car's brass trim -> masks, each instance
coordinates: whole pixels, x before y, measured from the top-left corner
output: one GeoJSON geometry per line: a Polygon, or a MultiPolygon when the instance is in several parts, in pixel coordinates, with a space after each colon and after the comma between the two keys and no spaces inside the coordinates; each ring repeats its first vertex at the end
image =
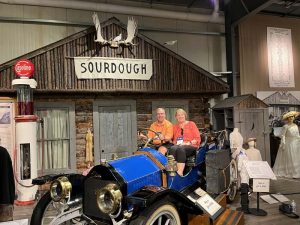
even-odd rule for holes
{"type": "Polygon", "coordinates": [[[72,185],[69,180],[66,176],[62,176],[53,181],[52,182],[50,186],[50,191],[51,197],[53,200],[53,201],[57,202],[63,199],[68,198],[69,198],[72,190],[72,185]],[[61,188],[61,193],[56,193],[56,189],[59,185],[61,188]]]}
{"type": "Polygon", "coordinates": [[[117,185],[113,183],[109,183],[111,184],[108,184],[104,187],[100,189],[99,188],[96,192],[97,203],[98,207],[103,213],[110,214],[114,213],[120,206],[121,202],[123,197],[121,191],[117,185]],[[110,199],[109,208],[107,205],[106,198],[105,200],[105,195],[108,195],[110,199]]]}

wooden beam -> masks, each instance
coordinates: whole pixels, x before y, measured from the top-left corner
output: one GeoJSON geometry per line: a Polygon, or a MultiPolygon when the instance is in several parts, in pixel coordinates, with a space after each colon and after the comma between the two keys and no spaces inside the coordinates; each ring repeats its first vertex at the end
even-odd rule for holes
{"type": "Polygon", "coordinates": [[[231,25],[235,26],[237,25],[244,20],[258,13],[277,1],[278,0],[232,0],[228,2],[228,7],[226,7],[231,18],[231,25]]]}

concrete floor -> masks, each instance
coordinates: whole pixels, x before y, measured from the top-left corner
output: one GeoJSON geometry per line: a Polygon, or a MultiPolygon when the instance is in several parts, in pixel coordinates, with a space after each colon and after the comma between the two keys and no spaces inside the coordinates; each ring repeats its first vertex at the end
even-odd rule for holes
{"type": "MultiPolygon", "coordinates": [[[[300,219],[293,219],[288,217],[284,215],[279,212],[278,207],[281,203],[276,203],[271,205],[267,203],[260,199],[260,208],[266,211],[269,215],[262,217],[251,215],[245,215],[245,224],[250,225],[268,225],[266,224],[273,225],[281,225],[288,222],[288,225],[300,225],[300,219]]],[[[270,190],[271,193],[293,193],[300,192],[300,179],[288,179],[280,178],[276,181],[271,181],[271,185],[270,190]]],[[[30,219],[33,209],[33,205],[29,206],[15,206],[14,211],[14,220],[23,219],[30,219]]],[[[290,200],[294,199],[297,204],[297,211],[300,215],[300,194],[286,195],[290,200]]],[[[256,193],[252,193],[250,199],[250,207],[255,209],[256,205],[256,193]]],[[[239,196],[237,196],[235,201],[231,204],[227,206],[233,209],[239,206],[239,196]]]]}

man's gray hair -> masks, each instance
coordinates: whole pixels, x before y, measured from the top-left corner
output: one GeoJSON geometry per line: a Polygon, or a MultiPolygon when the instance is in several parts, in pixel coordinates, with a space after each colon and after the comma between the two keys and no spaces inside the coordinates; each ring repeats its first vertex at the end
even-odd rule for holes
{"type": "Polygon", "coordinates": [[[156,110],[156,114],[159,110],[161,110],[165,113],[166,113],[164,108],[157,108],[156,110]]]}

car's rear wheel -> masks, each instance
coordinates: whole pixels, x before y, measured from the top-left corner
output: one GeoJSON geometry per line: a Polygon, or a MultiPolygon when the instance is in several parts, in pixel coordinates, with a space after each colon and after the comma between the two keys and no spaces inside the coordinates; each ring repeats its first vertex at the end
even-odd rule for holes
{"type": "Polygon", "coordinates": [[[131,221],[130,225],[181,225],[181,222],[179,214],[177,210],[173,204],[169,202],[163,200],[153,204],[153,205],[141,212],[137,219],[131,221]]]}
{"type": "Polygon", "coordinates": [[[238,180],[237,165],[235,160],[232,160],[230,164],[230,182],[227,193],[227,200],[229,203],[233,202],[237,193],[238,180]]]}

